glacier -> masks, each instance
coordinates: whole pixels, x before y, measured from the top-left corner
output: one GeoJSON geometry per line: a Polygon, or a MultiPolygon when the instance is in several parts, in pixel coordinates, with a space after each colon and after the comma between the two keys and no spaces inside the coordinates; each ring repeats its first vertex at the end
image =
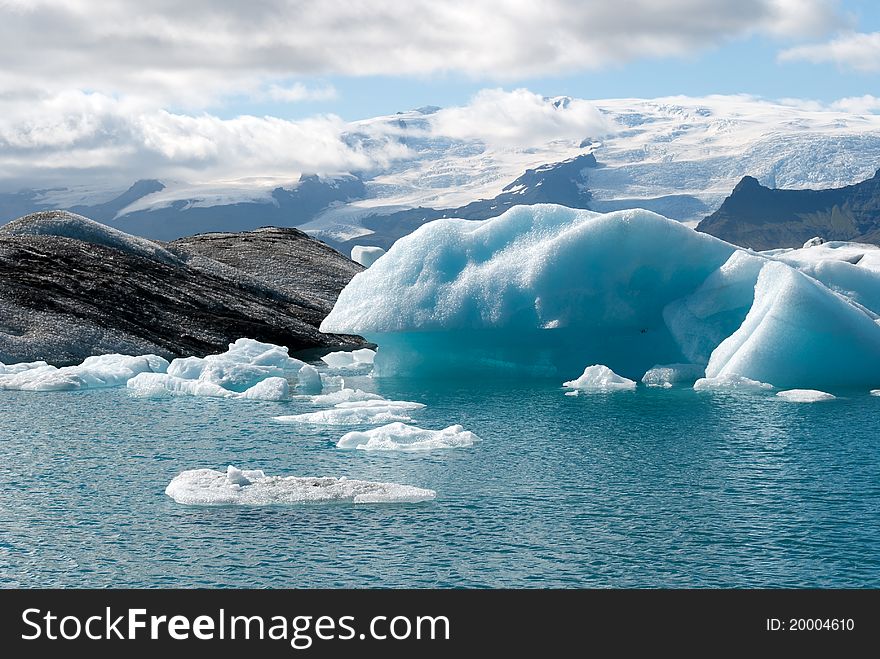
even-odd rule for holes
{"type": "Polygon", "coordinates": [[[496,218],[480,221],[444,219],[428,223],[397,242],[382,258],[350,280],[320,331],[360,335],[381,347],[375,356],[373,376],[397,375],[422,377],[483,375],[575,378],[585,364],[603,364],[626,379],[639,380],[658,364],[693,364],[685,379],[704,374],[694,389],[875,387],[880,385],[880,251],[875,246],[841,243],[762,253],[745,250],[646,210],[624,210],[604,214],[547,204],[515,207],[496,218]]]}
{"type": "Polygon", "coordinates": [[[394,483],[365,481],[344,478],[324,477],[267,476],[262,470],[242,470],[230,465],[225,472],[208,469],[187,470],[180,473],[167,486],[165,494],[181,504],[208,506],[215,505],[246,505],[250,506],[345,502],[356,504],[379,503],[412,503],[433,500],[436,496],[436,491],[394,483]]]}

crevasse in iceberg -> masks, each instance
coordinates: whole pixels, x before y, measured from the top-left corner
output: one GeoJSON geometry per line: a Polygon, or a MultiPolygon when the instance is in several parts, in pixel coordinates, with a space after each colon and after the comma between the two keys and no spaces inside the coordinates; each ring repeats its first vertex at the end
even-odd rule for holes
{"type": "Polygon", "coordinates": [[[880,385],[880,332],[876,310],[880,310],[880,250],[868,245],[829,243],[809,248],[760,254],[744,250],[647,211],[631,210],[602,214],[550,205],[518,207],[485,222],[447,219],[430,223],[398,241],[379,261],[353,278],[322,325],[322,331],[359,334],[379,345],[373,375],[455,375],[467,373],[576,377],[587,364],[603,364],[627,378],[639,379],[656,364],[690,364],[704,367],[709,382],[731,381],[735,376],[783,387],[835,387],[880,385]]]}

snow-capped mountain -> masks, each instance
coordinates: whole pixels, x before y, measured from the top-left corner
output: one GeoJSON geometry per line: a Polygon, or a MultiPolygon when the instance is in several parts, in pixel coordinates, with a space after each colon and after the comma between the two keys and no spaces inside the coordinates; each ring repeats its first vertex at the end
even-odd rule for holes
{"type": "Polygon", "coordinates": [[[479,132],[480,121],[470,121],[475,128],[463,132],[461,116],[431,107],[350,123],[344,139],[354,148],[367,154],[388,138],[399,141],[406,155],[365,171],[196,183],[165,180],[139,182],[127,190],[32,190],[0,195],[0,221],[8,221],[25,213],[48,208],[66,207],[131,233],[165,240],[209,230],[245,230],[268,224],[297,227],[344,250],[357,243],[386,246],[425,221],[449,215],[476,219],[497,215],[516,203],[553,202],[601,211],[640,206],[693,225],[714,211],[743,176],[752,176],[765,186],[797,189],[841,187],[871,177],[880,163],[880,116],[801,104],[772,103],[746,96],[702,98],[622,99],[589,102],[593,113],[575,138],[570,107],[588,102],[562,98],[545,99],[548,121],[566,121],[567,138],[525,143],[518,137],[479,132]]]}

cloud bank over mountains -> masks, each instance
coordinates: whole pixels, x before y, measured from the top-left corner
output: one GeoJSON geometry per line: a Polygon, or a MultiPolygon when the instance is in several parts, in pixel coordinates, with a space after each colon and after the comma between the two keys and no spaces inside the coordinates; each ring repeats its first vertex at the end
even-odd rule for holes
{"type": "MultiPolygon", "coordinates": [[[[327,76],[463,76],[486,86],[468,104],[437,111],[425,130],[438,139],[477,140],[494,149],[525,149],[557,140],[573,141],[612,134],[620,128],[584,99],[554,103],[516,84],[531,77],[613,68],[638,59],[688,56],[730,41],[760,35],[783,44],[820,39],[849,23],[832,0],[668,0],[619,0],[614,3],[550,0],[540,3],[522,0],[415,0],[405,3],[378,0],[329,3],[312,0],[191,0],[185,4],[170,0],[0,0],[0,187],[66,185],[98,176],[109,184],[124,185],[138,178],[212,180],[380,170],[412,155],[400,133],[384,122],[349,122],[329,113],[295,120],[274,116],[226,116],[222,106],[231,98],[276,105],[333,99],[339,95],[327,76]]],[[[869,112],[877,109],[877,98],[866,96],[842,101],[839,110],[869,112]]],[[[809,49],[821,46],[795,46],[779,55],[784,59],[832,57],[809,49]]]]}

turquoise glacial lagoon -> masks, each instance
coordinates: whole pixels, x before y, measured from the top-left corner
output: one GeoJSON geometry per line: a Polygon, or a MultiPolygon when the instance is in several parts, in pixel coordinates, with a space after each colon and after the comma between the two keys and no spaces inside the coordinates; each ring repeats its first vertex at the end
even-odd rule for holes
{"type": "Polygon", "coordinates": [[[810,404],[787,403],[770,393],[698,393],[687,387],[565,397],[558,381],[441,381],[347,377],[346,385],[428,405],[410,414],[418,426],[439,429],[458,422],[484,440],[473,447],[415,453],[341,450],[334,443],[351,428],[282,425],[271,417],[315,410],[303,401],[271,402],[189,397],[157,399],[132,398],[126,388],[47,393],[0,391],[0,584],[14,587],[880,587],[880,399],[861,391],[839,392],[836,400],[810,404]],[[199,507],[176,504],[163,490],[180,471],[204,467],[223,470],[229,464],[274,475],[336,476],[401,483],[437,490],[436,500],[414,504],[354,505],[343,503],[261,507],[199,507]]]}

